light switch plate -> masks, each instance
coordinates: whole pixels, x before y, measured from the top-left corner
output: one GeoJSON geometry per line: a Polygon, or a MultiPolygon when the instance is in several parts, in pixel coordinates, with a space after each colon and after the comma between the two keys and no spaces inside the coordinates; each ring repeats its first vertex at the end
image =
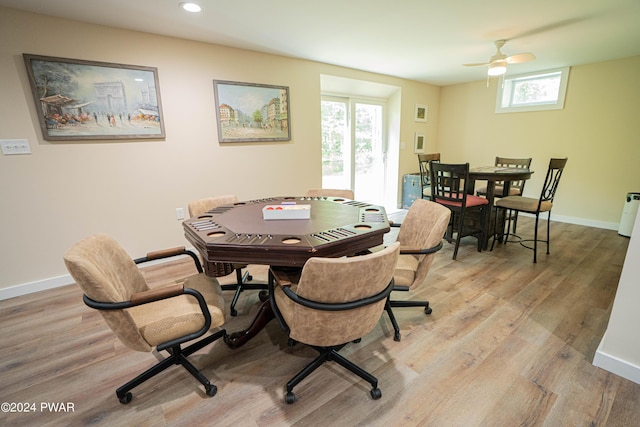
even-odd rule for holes
{"type": "Polygon", "coordinates": [[[31,154],[31,151],[29,143],[27,139],[2,139],[0,142],[1,149],[3,154],[6,155],[31,154]]]}
{"type": "Polygon", "coordinates": [[[184,220],[185,218],[184,209],[182,208],[176,208],[176,216],[177,220],[184,220]]]}

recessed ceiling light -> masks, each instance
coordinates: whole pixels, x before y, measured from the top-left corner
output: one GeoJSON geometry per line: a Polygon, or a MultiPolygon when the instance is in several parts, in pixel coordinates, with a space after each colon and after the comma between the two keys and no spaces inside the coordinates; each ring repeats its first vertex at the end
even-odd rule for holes
{"type": "Polygon", "coordinates": [[[202,8],[197,4],[192,2],[183,2],[179,4],[185,11],[195,13],[201,12],[202,8]]]}

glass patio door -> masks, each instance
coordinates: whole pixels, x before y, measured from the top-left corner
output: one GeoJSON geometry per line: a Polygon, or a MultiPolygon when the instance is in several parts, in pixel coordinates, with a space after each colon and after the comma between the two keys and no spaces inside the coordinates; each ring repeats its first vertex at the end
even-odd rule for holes
{"type": "Polygon", "coordinates": [[[384,110],[384,104],[378,102],[345,98],[323,97],[321,109],[322,119],[322,154],[323,170],[322,187],[327,188],[346,188],[354,190],[356,200],[382,204],[384,200],[385,177],[384,110]]]}

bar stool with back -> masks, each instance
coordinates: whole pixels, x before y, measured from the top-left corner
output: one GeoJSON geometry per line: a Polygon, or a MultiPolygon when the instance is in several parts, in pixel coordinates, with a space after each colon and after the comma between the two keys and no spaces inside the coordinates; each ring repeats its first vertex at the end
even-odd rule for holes
{"type": "MultiPolygon", "coordinates": [[[[541,193],[538,199],[520,196],[510,196],[497,199],[494,205],[498,209],[503,209],[508,212],[523,212],[531,214],[535,216],[535,223],[533,243],[533,247],[529,247],[523,243],[532,241],[520,239],[521,245],[534,251],[533,263],[537,263],[537,245],[538,241],[545,242],[547,247],[546,253],[549,254],[550,226],[550,214],[559,182],[568,159],[566,158],[551,158],[541,193]],[[547,225],[547,235],[546,240],[538,240],[538,229],[539,217],[541,212],[548,212],[547,225]]],[[[510,224],[512,219],[506,214],[507,229],[506,233],[502,229],[503,243],[507,243],[509,235],[519,237],[514,234],[510,234],[510,224]]],[[[498,233],[494,233],[491,249],[493,248],[498,233]]]]}

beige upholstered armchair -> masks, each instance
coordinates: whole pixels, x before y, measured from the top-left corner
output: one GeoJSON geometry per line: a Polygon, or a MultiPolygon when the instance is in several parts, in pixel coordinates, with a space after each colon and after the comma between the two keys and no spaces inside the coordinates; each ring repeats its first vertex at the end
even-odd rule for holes
{"type": "MultiPolygon", "coordinates": [[[[246,290],[266,290],[267,286],[263,283],[259,284],[255,283],[249,283],[253,278],[246,270],[243,274],[242,270],[246,268],[247,264],[227,263],[216,263],[215,271],[218,277],[226,276],[234,271],[236,272],[236,284],[225,284],[220,287],[225,291],[229,290],[236,291],[230,305],[230,313],[232,317],[237,315],[236,305],[241,293],[246,290]]],[[[223,205],[238,203],[238,198],[234,195],[222,195],[224,196],[208,197],[192,201],[188,203],[188,209],[191,218],[206,215],[206,212],[217,208],[223,205]]]]}
{"type": "Polygon", "coordinates": [[[370,394],[374,400],[382,397],[376,378],[337,352],[348,343],[358,340],[372,330],[378,323],[393,285],[392,277],[398,259],[399,243],[395,243],[381,251],[365,255],[342,258],[310,258],[297,273],[289,269],[270,268],[271,300],[273,311],[283,327],[288,333],[291,342],[299,342],[312,346],[320,355],[289,381],[286,386],[286,403],[293,403],[296,399],[292,389],[326,361],[332,360],[369,382],[372,387],[370,394]]]}
{"type": "Polygon", "coordinates": [[[325,188],[321,189],[308,189],[305,195],[307,197],[334,197],[343,198],[351,200],[355,199],[354,198],[354,191],[347,189],[328,189],[325,188]]]}
{"type": "Polygon", "coordinates": [[[190,255],[202,272],[197,256],[193,253],[180,248],[151,253],[142,258],[132,260],[116,241],[104,234],[98,234],[86,238],[73,245],[63,256],[66,268],[84,293],[83,299],[88,306],[98,310],[110,328],[125,346],[140,352],[150,352],[154,347],[159,351],[166,350],[170,355],[115,391],[120,403],[129,403],[132,398],[131,390],[172,365],[179,364],[183,366],[204,385],[207,396],[216,395],[217,388],[186,359],[191,354],[225,335],[225,330],[218,330],[183,349],[181,344],[197,339],[224,324],[224,300],[217,280],[209,278],[202,273],[191,276],[182,283],[150,289],[136,264],[156,259],[182,255],[190,255]]]}
{"type": "MultiPolygon", "coordinates": [[[[401,224],[397,239],[401,246],[399,259],[394,275],[395,285],[393,291],[407,291],[414,290],[423,284],[434,260],[435,253],[442,248],[442,240],[447,228],[451,214],[449,209],[437,203],[421,199],[416,199],[401,224]]],[[[425,314],[430,314],[432,310],[428,301],[400,300],[389,300],[386,308],[394,329],[394,340],[400,341],[400,330],[391,307],[424,307],[425,314]]]]}
{"type": "Polygon", "coordinates": [[[208,211],[213,209],[219,206],[229,204],[233,204],[238,202],[237,196],[233,195],[221,195],[223,196],[209,197],[195,200],[188,202],[188,209],[190,217],[194,217],[199,216],[204,214],[208,211]]]}

